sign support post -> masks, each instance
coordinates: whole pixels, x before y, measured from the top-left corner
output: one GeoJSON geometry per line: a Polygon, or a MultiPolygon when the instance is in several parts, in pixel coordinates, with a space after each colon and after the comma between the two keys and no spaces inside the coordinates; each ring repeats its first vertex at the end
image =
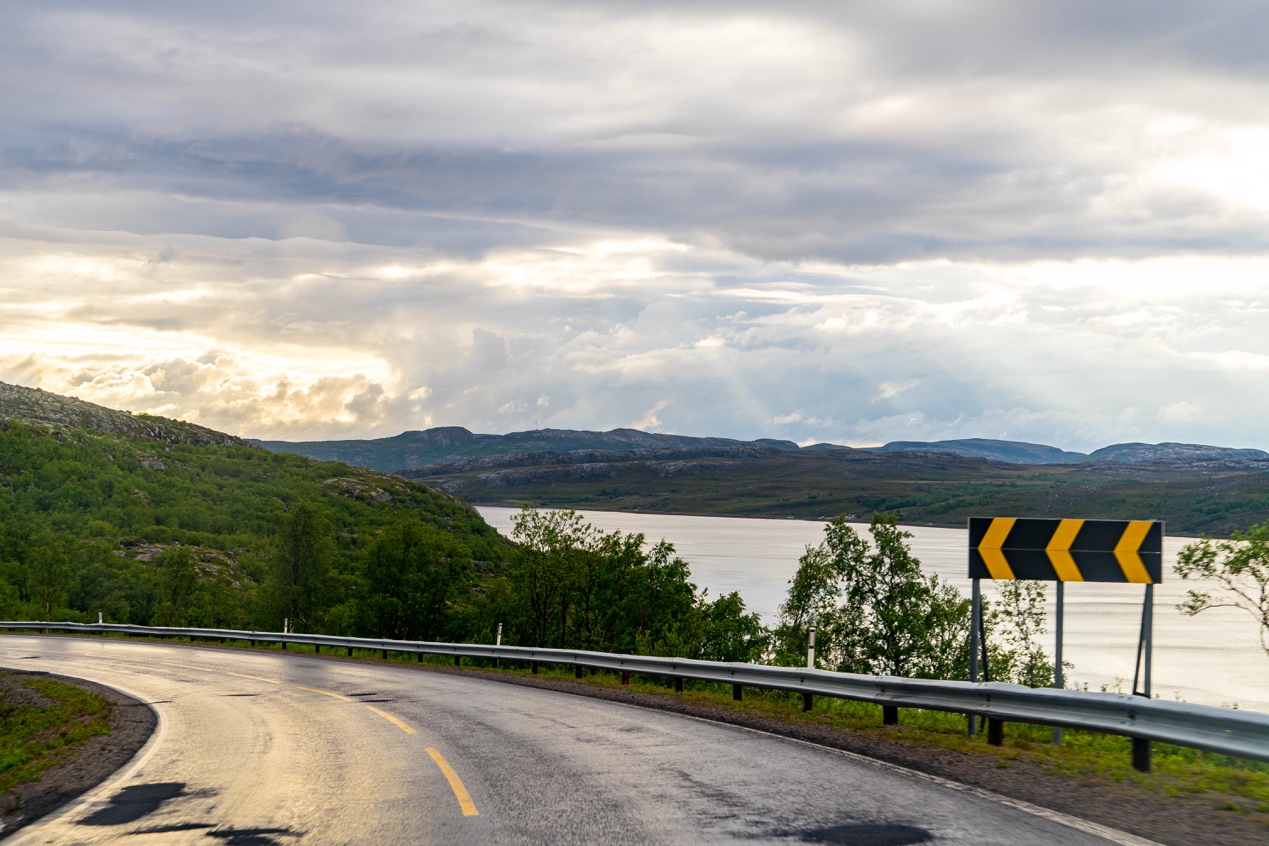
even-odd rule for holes
{"type": "MultiPolygon", "coordinates": [[[[1152,695],[1153,609],[1153,584],[1146,584],[1144,594],[1141,627],[1139,637],[1137,664],[1134,669],[1133,694],[1149,699],[1152,695]],[[1141,690],[1138,689],[1138,672],[1142,673],[1141,690]],[[1144,654],[1144,668],[1142,659],[1144,654]]],[[[1132,759],[1133,767],[1142,772],[1150,772],[1152,754],[1151,743],[1148,739],[1132,738],[1132,759]]]]}
{"type": "MultiPolygon", "coordinates": [[[[970,648],[969,679],[971,683],[977,683],[979,674],[979,663],[978,659],[980,638],[983,636],[981,630],[981,590],[980,579],[974,578],[972,584],[970,648]]],[[[967,715],[968,723],[968,736],[973,737],[977,735],[978,715],[972,713],[967,715]]]]}
{"type": "MultiPolygon", "coordinates": [[[[1064,581],[1056,581],[1055,639],[1054,678],[1053,687],[1061,690],[1064,686],[1063,649],[1064,605],[1064,581]]],[[[1062,746],[1063,738],[1061,727],[1053,727],[1053,743],[1058,746],[1062,746]]]]}

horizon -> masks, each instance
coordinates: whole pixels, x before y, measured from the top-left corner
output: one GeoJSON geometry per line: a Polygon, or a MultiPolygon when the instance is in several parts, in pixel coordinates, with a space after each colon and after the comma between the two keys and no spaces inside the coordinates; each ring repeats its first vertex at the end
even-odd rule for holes
{"type": "MultiPolygon", "coordinates": [[[[1140,445],[1152,446],[1173,445],[1213,447],[1223,449],[1240,450],[1257,449],[1245,446],[1165,440],[1152,443],[1143,441],[1124,441],[1105,444],[1085,452],[1053,444],[976,436],[967,436],[936,441],[919,441],[912,439],[894,439],[872,444],[847,444],[830,441],[809,441],[801,443],[787,439],[766,436],[729,438],[731,436],[686,434],[679,432],[656,431],[633,429],[644,434],[660,434],[675,437],[702,438],[727,438],[743,442],[755,442],[761,440],[782,440],[796,444],[800,448],[823,444],[863,450],[877,449],[893,443],[927,443],[936,444],[963,441],[981,441],[1051,448],[1074,454],[1090,454],[1099,450],[1117,446],[1140,445]]],[[[404,429],[394,434],[365,437],[339,437],[290,440],[279,438],[260,437],[232,432],[223,432],[249,441],[287,443],[384,440],[412,433],[425,433],[432,430],[450,428],[462,429],[474,435],[501,437],[516,434],[525,434],[542,431],[561,431],[609,433],[622,430],[631,430],[631,427],[617,427],[601,430],[575,429],[563,427],[546,427],[512,430],[504,432],[482,432],[460,424],[440,424],[421,429],[404,429]]],[[[131,414],[150,414],[150,412],[102,406],[131,414]]],[[[46,390],[35,386],[16,385],[33,390],[46,390]]]]}
{"type": "Polygon", "coordinates": [[[522,6],[500,0],[434,4],[234,3],[213,14],[197,3],[15,2],[0,14],[0,254],[0,379],[269,440],[368,439],[460,419],[475,432],[627,428],[858,446],[985,437],[1087,452],[1115,442],[1237,444],[1268,450],[1269,374],[1269,172],[1260,153],[1269,134],[1269,65],[1260,46],[1258,4],[1223,1],[1200,8],[1043,3],[1015,9],[984,2],[914,7],[615,2],[522,6]]]}

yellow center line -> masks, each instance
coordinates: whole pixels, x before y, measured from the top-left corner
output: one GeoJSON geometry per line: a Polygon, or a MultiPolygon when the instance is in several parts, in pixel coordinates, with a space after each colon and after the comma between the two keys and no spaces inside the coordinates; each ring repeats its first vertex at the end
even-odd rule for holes
{"type": "Polygon", "coordinates": [[[282,682],[272,679],[250,675],[224,671],[226,675],[249,679],[275,684],[281,684],[282,682]]]}
{"type": "Polygon", "coordinates": [[[344,701],[353,701],[348,698],[337,694],[321,690],[303,686],[297,686],[298,689],[327,696],[344,701]]]}
{"type": "Polygon", "coordinates": [[[415,733],[414,729],[395,717],[381,710],[366,704],[366,708],[391,722],[408,734],[415,733]]]}
{"type": "Polygon", "coordinates": [[[477,816],[478,812],[461,780],[442,755],[435,748],[428,748],[427,751],[445,776],[460,805],[464,816],[477,816]]]}

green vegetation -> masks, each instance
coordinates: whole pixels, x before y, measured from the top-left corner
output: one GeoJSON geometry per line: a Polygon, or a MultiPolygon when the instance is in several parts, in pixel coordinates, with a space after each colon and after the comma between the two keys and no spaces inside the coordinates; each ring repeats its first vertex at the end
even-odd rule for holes
{"type": "Polygon", "coordinates": [[[44,771],[62,760],[92,737],[110,733],[110,705],[101,695],[50,679],[0,672],[0,793],[37,778],[44,771]]]}
{"type": "Polygon", "coordinates": [[[745,661],[761,660],[766,647],[766,634],[757,615],[746,613],[742,598],[734,592],[711,602],[690,583],[688,566],[665,540],[649,547],[643,534],[606,533],[587,524],[573,511],[541,512],[526,508],[514,521],[513,536],[517,543],[509,576],[510,591],[502,614],[513,623],[511,628],[526,645],[745,661]]]}
{"type": "Polygon", "coordinates": [[[599,532],[571,512],[523,512],[517,525],[515,546],[500,536],[466,503],[400,477],[232,443],[175,443],[94,429],[70,429],[12,422],[0,425],[0,618],[17,619],[125,622],[139,624],[306,632],[414,639],[490,642],[499,623],[505,624],[503,642],[744,660],[762,657],[767,633],[736,593],[711,601],[690,582],[688,567],[665,541],[648,547],[642,535],[599,532]]]}
{"type": "Polygon", "coordinates": [[[395,476],[232,444],[167,442],[92,429],[71,429],[11,422],[0,424],[0,618],[95,621],[99,612],[110,622],[254,628],[277,631],[288,617],[295,629],[350,634],[363,632],[374,597],[365,591],[367,553],[384,532],[404,521],[422,526],[460,546],[473,565],[470,589],[456,602],[475,602],[484,583],[498,577],[512,547],[462,501],[395,476]]]}
{"type": "Polygon", "coordinates": [[[1262,523],[1242,532],[1235,532],[1230,540],[1217,542],[1208,537],[1182,548],[1175,571],[1183,579],[1199,579],[1216,585],[1215,592],[1190,590],[1185,601],[1178,606],[1181,611],[1192,616],[1212,608],[1231,607],[1246,611],[1257,623],[1262,650],[1269,656],[1269,523],[1262,523]]]}
{"type": "Polygon", "coordinates": [[[969,602],[954,588],[922,572],[920,562],[912,556],[905,541],[912,535],[899,529],[894,515],[876,515],[870,528],[871,546],[840,518],[826,526],[826,540],[818,546],[808,548],[792,581],[776,635],[780,663],[797,664],[806,651],[810,627],[817,631],[817,665],[845,672],[935,678],[959,678],[968,666],[969,602]]]}

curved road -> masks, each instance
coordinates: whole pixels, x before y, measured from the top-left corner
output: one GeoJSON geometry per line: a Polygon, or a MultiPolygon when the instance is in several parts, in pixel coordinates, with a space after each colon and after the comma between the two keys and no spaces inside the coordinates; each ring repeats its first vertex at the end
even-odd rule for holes
{"type": "Polygon", "coordinates": [[[308,844],[584,844],[835,843],[877,846],[910,844],[1125,844],[1145,842],[1084,826],[1079,828],[976,793],[842,753],[725,725],[598,700],[471,677],[419,671],[411,666],[320,659],[304,655],[53,637],[2,636],[0,666],[53,672],[108,684],[154,705],[161,717],[158,732],[132,763],[74,804],[12,836],[5,844],[181,844],[245,846],[308,844]]]}

